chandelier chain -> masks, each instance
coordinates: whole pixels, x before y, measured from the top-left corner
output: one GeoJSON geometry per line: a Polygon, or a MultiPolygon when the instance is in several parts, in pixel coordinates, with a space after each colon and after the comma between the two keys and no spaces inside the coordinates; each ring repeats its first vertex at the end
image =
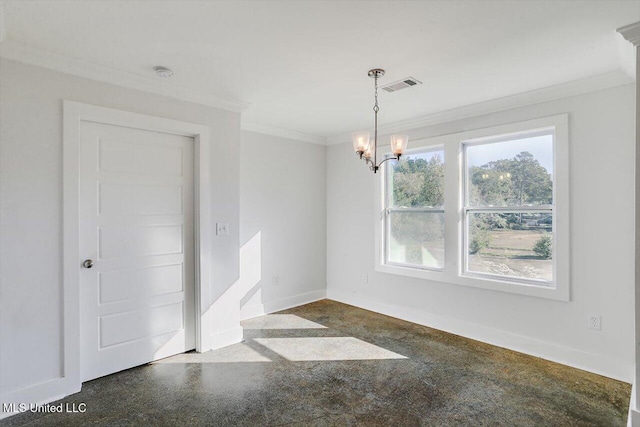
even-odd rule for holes
{"type": "Polygon", "coordinates": [[[376,114],[379,110],[378,101],[378,79],[377,75],[374,79],[375,83],[375,104],[373,108],[373,110],[376,114]]]}

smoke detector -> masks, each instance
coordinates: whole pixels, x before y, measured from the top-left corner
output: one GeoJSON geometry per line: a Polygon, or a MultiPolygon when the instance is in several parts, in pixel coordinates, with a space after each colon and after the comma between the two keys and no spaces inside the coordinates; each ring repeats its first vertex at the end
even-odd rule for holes
{"type": "Polygon", "coordinates": [[[393,92],[410,87],[418,85],[423,83],[412,77],[408,77],[403,79],[386,85],[380,88],[388,92],[393,92]]]}
{"type": "Polygon", "coordinates": [[[173,76],[174,72],[170,69],[166,67],[160,66],[155,66],[154,69],[156,73],[157,76],[163,78],[169,78],[173,76]]]}

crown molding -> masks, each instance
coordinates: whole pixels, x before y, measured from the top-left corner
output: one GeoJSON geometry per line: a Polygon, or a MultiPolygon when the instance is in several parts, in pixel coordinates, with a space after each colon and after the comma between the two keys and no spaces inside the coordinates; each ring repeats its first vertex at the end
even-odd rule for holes
{"type": "Polygon", "coordinates": [[[616,31],[622,35],[625,39],[631,43],[636,47],[640,45],[640,21],[635,23],[631,24],[618,28],[616,31]]]}
{"type": "Polygon", "coordinates": [[[247,131],[284,138],[296,141],[322,145],[327,145],[327,139],[321,136],[285,129],[248,122],[241,120],[241,130],[247,131]]]}
{"type": "MultiPolygon", "coordinates": [[[[252,104],[242,101],[228,100],[193,89],[167,84],[156,79],[61,55],[36,49],[10,40],[5,39],[0,44],[0,57],[28,64],[51,69],[60,72],[120,86],[235,112],[244,112],[252,104]]],[[[414,129],[535,104],[605,89],[634,82],[633,78],[621,71],[615,71],[541,89],[417,117],[380,126],[379,134],[388,134],[414,129]]],[[[350,132],[327,137],[243,121],[241,126],[243,130],[321,145],[332,145],[351,141],[350,132]]],[[[640,23],[633,23],[617,30],[625,39],[637,46],[640,41],[640,23]]],[[[0,8],[0,41],[4,25],[0,8]]]]}
{"type": "Polygon", "coordinates": [[[26,45],[9,40],[4,40],[0,45],[0,57],[7,59],[50,69],[75,76],[160,95],[207,106],[235,112],[241,112],[247,109],[251,104],[243,101],[224,99],[212,94],[189,88],[168,84],[164,81],[160,81],[153,77],[149,77],[62,55],[33,48],[26,45]]]}
{"type": "MultiPolygon", "coordinates": [[[[624,72],[620,70],[573,81],[536,90],[465,106],[379,126],[378,134],[391,134],[468,118],[507,110],[589,93],[626,84],[633,83],[634,79],[624,72]]],[[[327,146],[351,141],[350,133],[341,133],[327,138],[327,146]]]]}

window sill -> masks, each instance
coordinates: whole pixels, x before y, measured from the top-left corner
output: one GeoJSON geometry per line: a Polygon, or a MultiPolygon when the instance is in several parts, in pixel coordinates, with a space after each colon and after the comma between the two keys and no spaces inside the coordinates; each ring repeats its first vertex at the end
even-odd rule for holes
{"type": "Polygon", "coordinates": [[[504,280],[493,278],[462,276],[463,275],[452,275],[445,271],[429,270],[406,267],[402,267],[394,265],[376,265],[376,271],[378,272],[403,276],[419,279],[456,285],[472,287],[497,291],[528,296],[536,297],[566,302],[570,301],[569,288],[568,283],[561,287],[556,284],[544,285],[533,283],[526,283],[504,280]]]}

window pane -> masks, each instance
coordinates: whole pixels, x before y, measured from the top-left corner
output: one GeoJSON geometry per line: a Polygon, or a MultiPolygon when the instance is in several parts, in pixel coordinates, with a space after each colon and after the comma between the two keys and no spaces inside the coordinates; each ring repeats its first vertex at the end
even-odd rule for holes
{"type": "Polygon", "coordinates": [[[388,220],[389,232],[388,236],[387,257],[388,262],[414,265],[429,268],[444,268],[444,213],[428,212],[390,212],[388,220]]]}
{"type": "Polygon", "coordinates": [[[553,136],[551,134],[484,144],[470,144],[466,146],[467,172],[467,200],[468,206],[500,206],[549,205],[553,204],[553,136]]]}
{"type": "Polygon", "coordinates": [[[442,207],[444,202],[444,154],[442,150],[418,153],[410,153],[405,155],[400,162],[393,160],[388,162],[389,180],[389,207],[442,207]]]}
{"type": "Polygon", "coordinates": [[[527,279],[537,279],[551,282],[553,278],[552,245],[553,240],[552,227],[552,213],[468,213],[468,272],[483,273],[527,279]]]}

